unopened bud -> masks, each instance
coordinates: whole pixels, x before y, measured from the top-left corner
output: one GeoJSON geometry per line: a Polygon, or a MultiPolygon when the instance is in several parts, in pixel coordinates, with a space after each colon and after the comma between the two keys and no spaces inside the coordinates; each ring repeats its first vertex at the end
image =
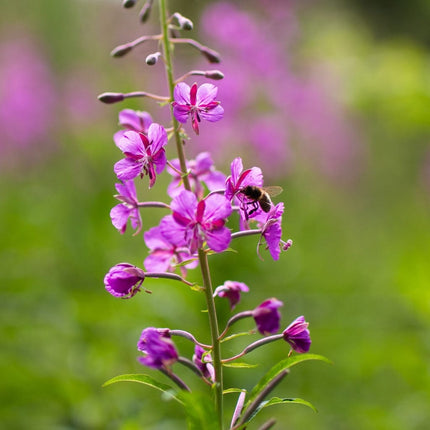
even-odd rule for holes
{"type": "Polygon", "coordinates": [[[224,74],[221,71],[217,70],[209,70],[211,71],[206,71],[204,75],[207,78],[215,80],[220,80],[224,78],[224,74]]]}
{"type": "Polygon", "coordinates": [[[132,50],[132,46],[128,44],[124,44],[126,45],[120,45],[115,48],[112,50],[110,55],[113,57],[121,57],[125,55],[132,50]]]}
{"type": "Polygon", "coordinates": [[[141,22],[144,23],[147,21],[150,15],[152,6],[153,0],[148,0],[144,5],[140,11],[139,16],[141,22]]]}
{"type": "Polygon", "coordinates": [[[219,54],[215,51],[211,49],[204,46],[200,49],[202,54],[205,56],[210,63],[220,63],[221,59],[219,54]]]}
{"type": "Polygon", "coordinates": [[[123,0],[122,6],[125,8],[130,8],[134,6],[136,2],[136,0],[123,0]]]}
{"type": "Polygon", "coordinates": [[[146,57],[146,64],[151,66],[156,64],[158,60],[161,55],[160,51],[155,53],[151,54],[146,57]]]}
{"type": "Polygon", "coordinates": [[[179,26],[181,29],[189,31],[193,29],[193,24],[191,20],[183,16],[179,13],[178,12],[174,14],[174,15],[178,22],[179,26]]]}
{"type": "Polygon", "coordinates": [[[98,99],[102,102],[108,104],[116,103],[124,100],[124,94],[120,93],[106,92],[98,96],[98,99]]]}

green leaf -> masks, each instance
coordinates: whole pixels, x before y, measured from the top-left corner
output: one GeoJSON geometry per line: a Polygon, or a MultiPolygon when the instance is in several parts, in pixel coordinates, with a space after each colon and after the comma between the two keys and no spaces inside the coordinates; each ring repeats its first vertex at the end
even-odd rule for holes
{"type": "Polygon", "coordinates": [[[119,382],[135,382],[143,384],[151,387],[163,392],[165,398],[169,399],[172,398],[182,404],[184,403],[182,400],[182,392],[179,392],[170,386],[166,384],[160,382],[154,379],[150,376],[145,374],[126,374],[122,375],[119,375],[110,379],[103,384],[103,387],[119,382]]]}
{"type": "Polygon", "coordinates": [[[219,430],[218,419],[212,399],[207,395],[197,392],[183,392],[182,400],[184,401],[184,407],[187,419],[187,426],[188,430],[219,430]]]}
{"type": "Polygon", "coordinates": [[[269,406],[281,404],[301,404],[306,406],[310,408],[315,412],[317,412],[316,408],[309,402],[305,400],[298,398],[284,398],[274,397],[270,399],[270,400],[262,402],[256,409],[246,422],[244,425],[249,423],[261,410],[269,406]]]}
{"type": "Polygon", "coordinates": [[[251,364],[243,362],[230,362],[226,363],[223,363],[224,368],[225,367],[236,368],[254,368],[260,366],[257,364],[251,364]]]}
{"type": "Polygon", "coordinates": [[[327,363],[331,364],[331,361],[324,357],[320,355],[307,353],[307,354],[294,355],[283,360],[279,362],[275,365],[269,370],[252,390],[250,393],[246,406],[246,408],[267,385],[270,381],[282,371],[302,362],[310,360],[316,360],[323,361],[327,363]]]}
{"type": "Polygon", "coordinates": [[[238,337],[255,334],[255,331],[249,331],[245,332],[241,332],[233,334],[221,340],[221,343],[228,341],[229,341],[238,337]]]}
{"type": "Polygon", "coordinates": [[[242,393],[240,392],[246,391],[246,390],[238,388],[232,388],[234,387],[227,389],[223,390],[223,394],[238,393],[242,393]]]}

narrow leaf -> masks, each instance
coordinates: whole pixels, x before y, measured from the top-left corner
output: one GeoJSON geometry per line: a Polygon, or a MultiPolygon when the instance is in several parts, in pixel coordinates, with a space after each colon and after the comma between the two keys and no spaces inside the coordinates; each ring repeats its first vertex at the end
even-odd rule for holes
{"type": "Polygon", "coordinates": [[[182,400],[184,401],[184,407],[187,418],[187,430],[219,430],[217,414],[215,410],[214,405],[210,398],[206,395],[196,392],[183,392],[182,400]]]}
{"type": "Polygon", "coordinates": [[[251,391],[247,403],[247,407],[274,377],[284,370],[302,362],[310,360],[318,360],[323,361],[327,363],[332,363],[328,359],[320,355],[314,354],[302,354],[298,355],[294,355],[283,360],[279,362],[271,368],[251,391]]]}
{"type": "Polygon", "coordinates": [[[179,402],[179,403],[183,404],[183,400],[181,400],[182,394],[170,386],[166,384],[160,382],[154,379],[150,376],[145,374],[126,374],[122,375],[119,375],[110,379],[103,384],[103,387],[119,382],[135,382],[143,384],[149,386],[158,390],[162,392],[168,396],[168,398],[172,398],[179,402]]]}
{"type": "Polygon", "coordinates": [[[238,393],[245,391],[244,389],[236,388],[232,388],[234,387],[227,389],[223,390],[223,394],[238,393]]]}
{"type": "Polygon", "coordinates": [[[251,364],[243,362],[230,362],[226,363],[223,363],[224,368],[225,367],[236,368],[253,368],[258,367],[258,364],[251,364]]]}

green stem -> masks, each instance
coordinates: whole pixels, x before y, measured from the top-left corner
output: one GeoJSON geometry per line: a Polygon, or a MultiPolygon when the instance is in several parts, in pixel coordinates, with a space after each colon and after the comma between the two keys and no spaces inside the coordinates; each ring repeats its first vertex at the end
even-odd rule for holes
{"type": "MultiPolygon", "coordinates": [[[[223,381],[219,333],[216,310],[214,301],[210,274],[207,255],[203,249],[198,249],[199,262],[203,280],[203,284],[206,298],[211,335],[212,343],[212,356],[215,373],[215,404],[218,416],[220,430],[223,430],[223,381]]],[[[169,90],[170,102],[174,100],[174,90],[175,82],[173,72],[171,45],[169,37],[168,21],[167,0],[159,0],[160,12],[160,23],[162,31],[162,43],[165,66],[169,90]]],[[[173,111],[173,106],[170,104],[171,115],[177,151],[185,189],[191,191],[191,187],[188,179],[185,154],[182,140],[180,134],[180,125],[174,116],[173,111]]]]}
{"type": "Polygon", "coordinates": [[[212,341],[212,356],[215,373],[215,395],[216,409],[218,414],[220,429],[222,430],[223,426],[223,381],[221,355],[218,324],[212,286],[207,255],[203,249],[199,249],[198,252],[201,271],[202,272],[203,284],[206,298],[212,341]]]}
{"type": "MultiPolygon", "coordinates": [[[[174,98],[174,91],[175,83],[173,73],[171,46],[169,38],[168,17],[168,13],[166,4],[167,0],[159,0],[160,12],[160,23],[162,31],[162,42],[166,73],[169,89],[170,101],[172,102],[174,98]]],[[[173,113],[173,107],[171,103],[170,104],[171,115],[178,157],[179,159],[181,170],[183,174],[183,181],[185,189],[191,190],[188,176],[186,176],[187,171],[185,155],[183,148],[183,143],[179,132],[180,126],[173,113]]]]}

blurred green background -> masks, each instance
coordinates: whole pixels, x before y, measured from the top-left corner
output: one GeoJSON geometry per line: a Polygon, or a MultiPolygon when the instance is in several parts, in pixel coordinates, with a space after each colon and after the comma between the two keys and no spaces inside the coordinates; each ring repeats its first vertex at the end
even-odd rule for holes
{"type": "MultiPolygon", "coordinates": [[[[280,419],[279,429],[427,429],[430,418],[430,62],[429,1],[318,1],[227,2],[240,17],[259,32],[271,56],[286,67],[269,73],[267,58],[254,67],[236,56],[234,68],[226,55],[225,70],[242,70],[243,75],[226,74],[225,84],[237,89],[246,79],[262,87],[289,80],[285,99],[274,90],[272,99],[234,111],[235,121],[224,120],[230,154],[217,148],[217,167],[228,174],[230,158],[242,154],[250,167],[265,162],[266,181],[284,187],[284,239],[292,238],[295,245],[276,262],[257,260],[253,236],[233,243],[239,253],[211,257],[214,286],[230,279],[248,283],[252,292],[244,297],[237,310],[251,309],[272,295],[284,301],[283,327],[302,313],[310,323],[312,350],[333,360],[333,366],[315,362],[296,367],[275,393],[288,397],[302,397],[317,406],[318,413],[297,405],[272,408],[261,414],[253,428],[273,414],[280,419]],[[245,133],[250,109],[280,131],[277,148],[265,148],[266,141],[249,151],[244,142],[228,140],[232,133],[245,133]],[[276,166],[276,151],[282,151],[285,164],[276,166]]],[[[2,3],[0,19],[0,177],[2,192],[0,218],[1,286],[0,427],[7,429],[185,429],[182,409],[144,387],[126,383],[102,388],[103,382],[118,374],[144,371],[136,360],[136,343],[143,328],[153,326],[186,329],[205,339],[204,299],[197,293],[164,281],[151,281],[152,296],[141,294],[130,300],[116,300],[104,291],[103,278],[109,267],[124,260],[140,266],[147,253],[141,235],[132,238],[129,230],[123,237],[110,225],[109,210],[115,204],[113,163],[121,157],[110,136],[117,130],[117,113],[123,106],[156,111],[155,103],[135,100],[122,106],[103,106],[95,99],[100,92],[164,87],[154,79],[163,75],[161,66],[150,69],[144,64],[145,48],[120,60],[109,58],[110,49],[157,26],[156,9],[146,29],[137,22],[137,9],[124,10],[118,1],[30,0],[2,3]]],[[[249,363],[261,363],[255,370],[226,370],[227,385],[251,388],[264,371],[288,353],[286,344],[273,344],[248,356],[249,363]]],[[[201,28],[200,23],[209,23],[221,2],[172,1],[173,8],[190,17],[196,26],[192,36],[209,42],[210,35],[227,31],[221,18],[219,28],[201,28]]],[[[150,196],[142,185],[140,199],[167,200],[164,190],[169,178],[162,176],[150,196]]],[[[153,210],[143,213],[144,229],[156,224],[161,214],[153,210]]],[[[209,136],[218,125],[204,125],[200,139],[210,147],[209,136]]],[[[222,321],[229,317],[226,304],[218,300],[222,321]]],[[[226,355],[239,351],[241,342],[224,347],[226,355]]],[[[192,62],[200,61],[196,52],[182,54],[192,62]]],[[[187,342],[178,342],[181,352],[191,354],[187,342]]],[[[224,54],[222,42],[210,46],[224,54]]],[[[227,410],[233,410],[234,395],[227,402],[227,410]]],[[[155,120],[163,121],[164,115],[154,112],[155,120]]],[[[253,40],[244,32],[243,41],[253,40]]],[[[227,89],[219,97],[232,95],[227,89]]],[[[198,281],[198,272],[189,275],[198,281]]]]}

